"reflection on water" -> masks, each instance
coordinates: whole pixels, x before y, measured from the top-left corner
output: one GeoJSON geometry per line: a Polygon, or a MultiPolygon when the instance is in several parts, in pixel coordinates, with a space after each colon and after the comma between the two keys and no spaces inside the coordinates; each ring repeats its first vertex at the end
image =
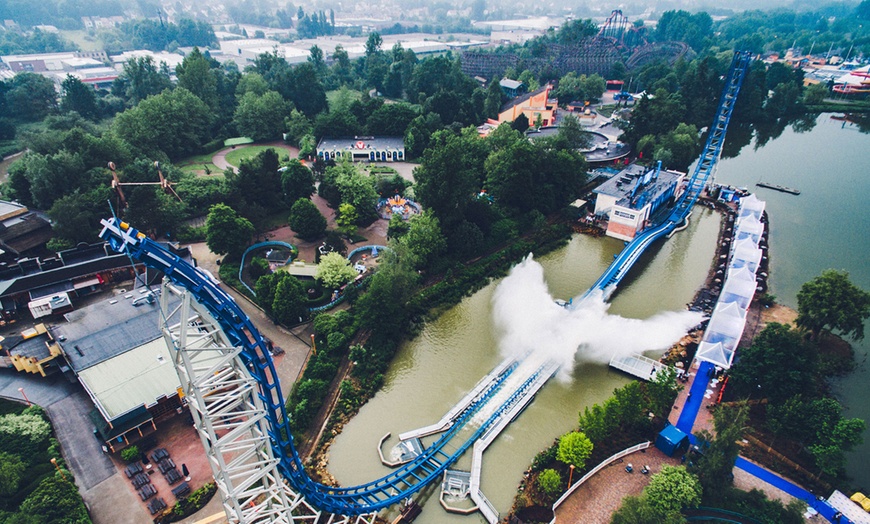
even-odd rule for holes
{"type": "MultiPolygon", "coordinates": [[[[500,362],[499,339],[493,316],[493,297],[498,281],[467,298],[426,327],[421,335],[402,346],[385,380],[385,386],[346,427],[330,450],[330,471],[342,485],[348,486],[369,481],[388,472],[379,462],[376,447],[381,437],[389,431],[395,436],[384,445],[386,449],[394,444],[399,433],[435,422],[481,378],[500,362]]],[[[628,380],[624,375],[609,370],[605,364],[584,362],[575,365],[570,382],[552,381],[541,390],[532,404],[502,434],[485,454],[482,483],[484,492],[503,515],[508,509],[524,471],[536,453],[551,443],[555,437],[576,427],[578,412],[585,407],[605,400],[618,387],[628,380]]],[[[719,215],[697,207],[688,229],[661,244],[641,260],[615,296],[608,312],[630,318],[645,319],[659,312],[683,310],[703,281],[712,262],[719,225],[719,215]]],[[[577,236],[565,247],[539,259],[549,292],[553,297],[565,299],[579,295],[589,287],[623,246],[623,242],[612,239],[577,236]]],[[[446,514],[433,499],[416,522],[425,523],[478,522],[479,516],[464,517],[446,514]]],[[[468,468],[467,458],[457,467],[468,468]]]]}
{"type": "MultiPolygon", "coordinates": [[[[797,293],[801,285],[829,268],[849,271],[852,282],[866,290],[870,290],[870,243],[866,237],[870,227],[870,215],[867,210],[870,181],[866,168],[870,139],[866,117],[858,124],[833,119],[831,114],[822,114],[816,119],[815,126],[801,125],[798,132],[792,127],[758,149],[744,148],[738,157],[720,161],[717,176],[717,182],[754,189],[759,180],[802,190],[800,196],[762,189],[757,190],[758,197],[766,202],[771,225],[769,241],[771,262],[770,281],[771,291],[781,303],[795,307],[797,293]]],[[[870,348],[870,341],[853,343],[860,364],[858,370],[837,385],[837,391],[847,408],[847,416],[870,420],[870,403],[866,399],[866,387],[870,372],[865,360],[870,348]]],[[[870,436],[865,434],[865,443],[847,457],[847,471],[861,486],[870,487],[870,436]]]]}

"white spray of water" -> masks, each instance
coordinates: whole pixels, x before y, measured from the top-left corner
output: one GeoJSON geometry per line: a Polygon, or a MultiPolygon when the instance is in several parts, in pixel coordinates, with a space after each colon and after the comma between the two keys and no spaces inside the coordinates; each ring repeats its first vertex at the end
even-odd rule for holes
{"type": "Polygon", "coordinates": [[[499,285],[493,297],[494,322],[500,333],[500,352],[507,357],[528,358],[540,362],[551,360],[561,364],[560,379],[568,380],[575,361],[608,363],[613,356],[667,348],[679,340],[690,329],[702,321],[704,315],[694,312],[663,312],[645,320],[631,319],[606,313],[609,306],[599,294],[594,294],[568,308],[556,304],[545,283],[542,266],[529,256],[514,268],[499,285]]]}

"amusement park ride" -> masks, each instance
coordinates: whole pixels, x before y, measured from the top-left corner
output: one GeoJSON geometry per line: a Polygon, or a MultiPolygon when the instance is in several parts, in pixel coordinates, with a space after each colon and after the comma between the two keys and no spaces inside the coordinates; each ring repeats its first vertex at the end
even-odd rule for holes
{"type": "MultiPolygon", "coordinates": [[[[482,454],[475,441],[487,442],[520,413],[522,408],[555,371],[552,363],[532,367],[521,379],[505,384],[524,362],[506,361],[480,383],[450,415],[449,423],[428,434],[442,434],[416,456],[384,477],[365,484],[349,487],[327,486],[310,479],[291,437],[291,421],[284,407],[284,397],[268,347],[256,327],[235,301],[208,276],[119,219],[103,220],[101,236],[113,249],[165,274],[161,298],[163,336],[173,355],[184,393],[207,456],[229,521],[235,523],[260,523],[373,522],[375,512],[406,500],[429,484],[442,478],[447,468],[474,444],[476,453],[482,454]],[[473,431],[460,432],[489,402],[498,403],[473,431]],[[180,302],[167,300],[170,294],[180,296],[180,302]]],[[[749,53],[737,52],[734,56],[703,155],[685,191],[664,223],[649,229],[632,241],[590,290],[612,291],[647,246],[682,223],[703,188],[721,151],[722,141],[744,76],[751,59],[749,53]]],[[[499,520],[494,508],[480,508],[491,523],[499,520]]],[[[161,176],[160,186],[171,191],[171,185],[161,176]]],[[[113,169],[116,190],[122,194],[113,169]]]]}
{"type": "Polygon", "coordinates": [[[118,213],[121,213],[126,206],[126,199],[121,186],[152,186],[156,185],[161,187],[166,193],[174,196],[181,202],[181,198],[172,187],[173,183],[165,178],[159,166],[159,162],[155,161],[154,165],[157,170],[159,181],[155,182],[121,182],[116,172],[116,165],[112,162],[107,163],[112,175],[112,180],[111,187],[116,193],[118,205],[118,213]]]}

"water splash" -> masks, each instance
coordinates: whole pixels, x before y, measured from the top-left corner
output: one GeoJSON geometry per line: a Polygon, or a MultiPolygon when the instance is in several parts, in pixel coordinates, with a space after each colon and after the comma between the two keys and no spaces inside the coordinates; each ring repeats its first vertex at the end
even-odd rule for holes
{"type": "Polygon", "coordinates": [[[529,256],[512,269],[495,291],[493,299],[494,322],[499,333],[500,350],[503,355],[521,358],[531,357],[536,361],[554,360],[561,365],[560,379],[568,379],[576,361],[608,363],[614,355],[621,355],[668,348],[704,319],[701,313],[684,311],[659,313],[645,320],[631,319],[607,313],[609,306],[600,293],[595,293],[567,308],[556,304],[547,287],[542,266],[529,256]]]}

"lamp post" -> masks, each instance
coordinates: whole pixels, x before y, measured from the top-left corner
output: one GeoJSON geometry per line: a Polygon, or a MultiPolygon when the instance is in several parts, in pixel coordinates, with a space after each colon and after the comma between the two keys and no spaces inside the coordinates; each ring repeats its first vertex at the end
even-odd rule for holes
{"type": "Polygon", "coordinates": [[[66,478],[64,473],[58,465],[57,462],[56,458],[51,458],[50,460],[51,464],[55,467],[58,472],[63,480],[66,481],[66,478]]]}
{"type": "Polygon", "coordinates": [[[27,397],[24,391],[24,389],[23,387],[19,387],[18,390],[21,394],[28,406],[28,407],[33,405],[32,404],[27,397]]]}
{"type": "Polygon", "coordinates": [[[570,488],[572,484],[574,469],[575,471],[575,467],[572,463],[570,466],[569,464],[569,478],[568,487],[570,488]]]}

